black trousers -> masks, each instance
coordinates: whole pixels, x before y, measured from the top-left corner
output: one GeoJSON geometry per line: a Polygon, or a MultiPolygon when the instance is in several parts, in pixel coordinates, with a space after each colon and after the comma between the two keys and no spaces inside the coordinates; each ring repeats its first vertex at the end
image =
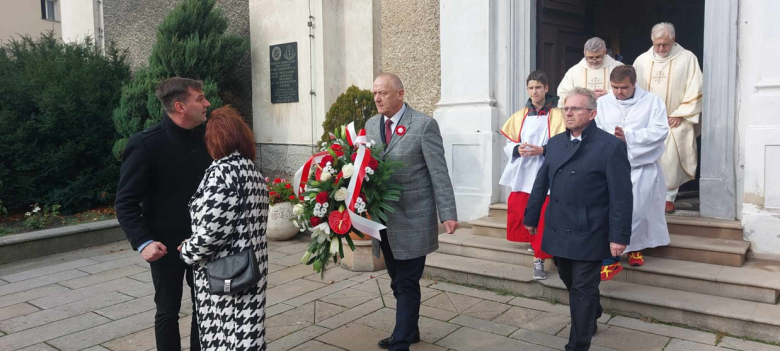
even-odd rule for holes
{"type": "Polygon", "coordinates": [[[601,316],[603,309],[600,303],[600,295],[598,287],[600,283],[600,271],[603,261],[577,261],[558,257],[554,257],[554,262],[558,268],[560,277],[569,292],[570,308],[572,324],[568,343],[564,349],[568,351],[589,351],[592,337],[595,331],[597,321],[601,316]]]}
{"type": "Polygon", "coordinates": [[[182,263],[175,264],[151,264],[151,271],[155,293],[154,300],[156,305],[155,324],[155,338],[158,351],[182,350],[178,323],[183,291],[183,281],[186,276],[186,281],[189,287],[193,305],[193,311],[190,338],[190,350],[195,351],[200,351],[198,327],[196,320],[196,306],[192,268],[182,263]]]}
{"type": "Polygon", "coordinates": [[[386,264],[388,273],[391,279],[391,289],[397,302],[396,311],[396,324],[392,335],[396,340],[389,350],[408,350],[414,337],[420,334],[418,324],[421,299],[420,281],[425,265],[426,256],[407,260],[396,260],[393,255],[386,232],[384,229],[381,233],[381,248],[386,264]]]}

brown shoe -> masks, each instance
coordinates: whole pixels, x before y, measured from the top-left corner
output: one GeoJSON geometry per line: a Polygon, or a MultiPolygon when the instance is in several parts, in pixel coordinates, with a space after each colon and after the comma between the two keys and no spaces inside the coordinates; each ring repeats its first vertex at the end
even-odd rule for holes
{"type": "Polygon", "coordinates": [[[665,207],[665,211],[667,214],[674,213],[675,211],[675,207],[673,202],[667,201],[666,202],[665,207]]]}

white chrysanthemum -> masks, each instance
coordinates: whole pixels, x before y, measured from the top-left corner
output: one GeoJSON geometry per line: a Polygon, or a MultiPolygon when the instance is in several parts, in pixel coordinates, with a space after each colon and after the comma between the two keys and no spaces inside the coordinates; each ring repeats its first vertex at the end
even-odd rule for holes
{"type": "Polygon", "coordinates": [[[343,166],[341,170],[344,179],[349,179],[354,173],[354,165],[352,164],[347,164],[343,166]]]}
{"type": "Polygon", "coordinates": [[[342,187],[341,188],[337,190],[334,196],[335,200],[338,201],[342,201],[346,200],[348,191],[347,190],[346,188],[342,187]]]}

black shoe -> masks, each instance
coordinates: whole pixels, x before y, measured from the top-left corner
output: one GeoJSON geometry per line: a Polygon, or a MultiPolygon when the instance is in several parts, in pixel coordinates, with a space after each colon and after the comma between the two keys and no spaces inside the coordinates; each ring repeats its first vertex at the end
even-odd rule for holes
{"type": "MultiPolygon", "coordinates": [[[[378,342],[378,346],[381,348],[386,349],[390,348],[396,341],[396,340],[391,334],[391,336],[385,339],[383,339],[378,342]]],[[[420,337],[418,333],[412,340],[412,344],[419,343],[420,341],[420,337]]]]}

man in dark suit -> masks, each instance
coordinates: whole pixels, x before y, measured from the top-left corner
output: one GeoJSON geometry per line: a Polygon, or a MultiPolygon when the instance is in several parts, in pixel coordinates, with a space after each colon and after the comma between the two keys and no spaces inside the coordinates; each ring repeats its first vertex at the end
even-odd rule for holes
{"type": "MultiPolygon", "coordinates": [[[[176,247],[192,235],[188,204],[213,159],[208,154],[204,141],[206,113],[210,105],[202,90],[202,82],[190,79],[174,77],[161,82],[156,89],[156,94],[166,113],[159,124],[130,138],[123,153],[115,206],[119,222],[133,249],[138,251],[150,265],[155,294],[154,299],[156,305],[155,326],[156,345],[158,350],[182,350],[178,322],[183,290],[182,286],[184,277],[191,290],[193,306],[195,302],[192,269],[179,259],[176,247]]],[[[193,316],[191,328],[190,344],[191,350],[200,350],[197,324],[193,316]]]]}
{"type": "Polygon", "coordinates": [[[582,351],[590,349],[591,338],[597,332],[597,321],[603,310],[600,304],[599,290],[601,261],[607,257],[621,255],[630,241],[631,232],[633,196],[629,162],[625,143],[614,136],[598,128],[593,120],[596,116],[596,95],[586,88],[574,88],[564,101],[564,108],[567,131],[550,139],[547,145],[544,163],[538,173],[526,209],[524,224],[531,234],[536,233],[543,202],[549,190],[550,200],[546,214],[542,249],[553,256],[561,278],[568,290],[572,323],[567,351],[582,351]]]}
{"type": "Polygon", "coordinates": [[[408,350],[411,344],[420,341],[418,323],[421,298],[420,280],[425,266],[426,255],[438,249],[438,223],[442,222],[448,234],[452,234],[458,226],[454,194],[448,172],[441,135],[436,120],[414,109],[403,102],[404,94],[402,82],[395,74],[386,73],[377,77],[373,86],[374,99],[379,114],[368,120],[365,125],[368,140],[382,141],[386,147],[379,157],[384,160],[399,161],[405,165],[393,174],[393,178],[403,186],[400,201],[389,203],[396,211],[388,214],[387,229],[381,232],[381,242],[373,240],[373,254],[379,258],[380,249],[384,256],[394,296],[397,300],[396,323],[392,335],[378,342],[380,347],[395,350],[408,350]]]}

